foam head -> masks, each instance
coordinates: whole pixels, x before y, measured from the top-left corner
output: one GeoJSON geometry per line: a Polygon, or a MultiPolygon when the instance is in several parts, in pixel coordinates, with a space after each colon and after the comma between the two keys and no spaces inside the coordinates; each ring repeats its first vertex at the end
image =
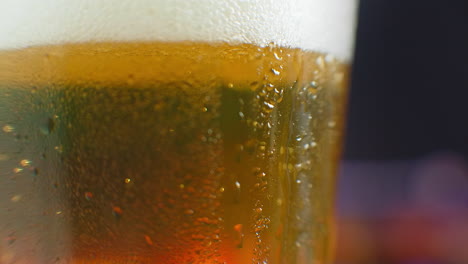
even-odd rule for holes
{"type": "Polygon", "coordinates": [[[0,0],[0,49],[14,49],[37,45],[45,45],[84,42],[117,41],[193,41],[215,42],[248,43],[263,46],[273,42],[279,45],[330,53],[342,59],[349,59],[352,54],[356,0],[144,0],[0,0]]]}

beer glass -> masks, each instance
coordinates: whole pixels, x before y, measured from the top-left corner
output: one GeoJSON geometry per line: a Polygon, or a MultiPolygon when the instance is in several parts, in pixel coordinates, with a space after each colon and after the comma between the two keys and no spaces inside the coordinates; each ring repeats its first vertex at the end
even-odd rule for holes
{"type": "Polygon", "coordinates": [[[71,263],[101,264],[106,263],[217,264],[258,263],[328,263],[333,239],[333,201],[336,169],[339,157],[353,36],[355,5],[354,0],[82,0],[2,0],[0,4],[0,264],[71,263]]]}

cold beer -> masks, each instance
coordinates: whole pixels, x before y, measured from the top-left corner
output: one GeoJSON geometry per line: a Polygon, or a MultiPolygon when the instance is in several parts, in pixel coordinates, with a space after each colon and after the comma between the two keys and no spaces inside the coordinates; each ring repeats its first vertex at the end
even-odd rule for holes
{"type": "MultiPolygon", "coordinates": [[[[201,41],[186,31],[188,37],[174,38],[163,31],[152,39],[140,39],[129,34],[112,39],[94,37],[78,41],[72,38],[56,41],[39,35],[31,37],[32,42],[5,43],[0,55],[0,263],[162,263],[225,264],[250,263],[326,263],[330,256],[333,229],[332,225],[334,181],[340,150],[349,66],[345,57],[272,38],[269,43],[208,39],[201,41]]],[[[137,4],[129,7],[131,12],[142,8],[137,4]]],[[[164,11],[163,1],[156,1],[164,11]]]]}

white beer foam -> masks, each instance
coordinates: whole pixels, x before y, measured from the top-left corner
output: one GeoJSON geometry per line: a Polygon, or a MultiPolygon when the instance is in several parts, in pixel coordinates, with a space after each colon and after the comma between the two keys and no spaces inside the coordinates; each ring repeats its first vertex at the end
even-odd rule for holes
{"type": "Polygon", "coordinates": [[[284,46],[326,52],[343,59],[351,59],[354,36],[356,0],[0,0],[0,49],[15,49],[38,45],[86,42],[117,41],[199,41],[211,42],[248,43],[264,46],[272,42],[284,46]]]}

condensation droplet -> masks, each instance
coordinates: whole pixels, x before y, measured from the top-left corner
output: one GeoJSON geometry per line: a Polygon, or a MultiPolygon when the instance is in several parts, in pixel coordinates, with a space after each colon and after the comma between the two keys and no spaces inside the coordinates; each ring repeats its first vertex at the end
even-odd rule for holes
{"type": "Polygon", "coordinates": [[[313,148],[317,147],[318,144],[314,141],[310,143],[310,147],[313,148]]]}
{"type": "Polygon", "coordinates": [[[224,187],[220,187],[219,191],[222,193],[226,190],[225,189],[224,187]]]}
{"type": "Polygon", "coordinates": [[[273,68],[271,70],[273,74],[277,76],[280,75],[280,71],[273,68]]]}
{"type": "Polygon", "coordinates": [[[296,181],[297,184],[301,184],[303,182],[299,179],[297,180],[296,181]]]}
{"type": "Polygon", "coordinates": [[[144,237],[147,244],[149,245],[153,245],[153,241],[152,241],[151,237],[150,237],[147,235],[144,236],[144,237]]]}
{"type": "Polygon", "coordinates": [[[259,207],[255,209],[256,214],[257,213],[261,213],[263,210],[263,208],[259,207]]]}
{"type": "Polygon", "coordinates": [[[278,52],[274,52],[273,54],[275,58],[276,59],[281,61],[283,58],[279,55],[276,53],[278,52]]]}
{"type": "Polygon", "coordinates": [[[314,87],[308,87],[308,88],[307,90],[310,95],[315,96],[318,94],[318,89],[314,87]]]}
{"type": "Polygon", "coordinates": [[[31,162],[30,160],[24,159],[20,161],[20,165],[23,167],[27,167],[30,166],[31,162]]]}
{"type": "Polygon", "coordinates": [[[239,112],[239,117],[243,119],[245,117],[243,112],[239,112]]]}
{"type": "Polygon", "coordinates": [[[208,112],[208,108],[204,106],[203,108],[202,106],[202,112],[208,112]]]}
{"type": "Polygon", "coordinates": [[[53,118],[48,118],[39,128],[40,132],[45,135],[48,135],[54,131],[55,127],[55,122],[53,118]]]}
{"type": "Polygon", "coordinates": [[[236,190],[237,188],[240,192],[241,186],[241,185],[237,180],[235,183],[236,190]]]}
{"type": "Polygon", "coordinates": [[[86,200],[90,201],[93,197],[93,193],[91,192],[85,192],[85,196],[84,194],[86,200]]]}
{"type": "Polygon", "coordinates": [[[234,88],[234,84],[232,83],[228,83],[227,87],[228,86],[230,88],[234,88]]]}
{"type": "Polygon", "coordinates": [[[56,211],[56,215],[61,215],[62,213],[62,211],[56,211]]]}
{"type": "Polygon", "coordinates": [[[264,108],[265,112],[269,113],[274,109],[275,105],[271,102],[264,101],[266,102],[263,103],[265,107],[264,108]]]}
{"type": "Polygon", "coordinates": [[[23,171],[23,169],[21,168],[14,168],[13,171],[15,173],[19,173],[23,171]]]}
{"type": "Polygon", "coordinates": [[[183,212],[187,215],[193,215],[194,214],[194,210],[190,209],[187,209],[183,212]]]}
{"type": "Polygon", "coordinates": [[[328,123],[328,127],[331,128],[335,128],[336,126],[336,122],[334,121],[329,121],[328,123]]]}
{"type": "Polygon", "coordinates": [[[127,184],[128,184],[132,182],[133,181],[129,178],[127,178],[123,181],[127,184]]]}
{"type": "Polygon", "coordinates": [[[112,214],[113,214],[115,218],[119,219],[122,215],[123,211],[120,207],[116,206],[113,206],[112,209],[112,214]]]}
{"type": "Polygon", "coordinates": [[[10,133],[14,131],[14,127],[10,125],[7,125],[3,126],[3,131],[6,133],[10,133]]]}
{"type": "Polygon", "coordinates": [[[275,85],[271,83],[268,83],[266,86],[266,90],[270,92],[274,90],[275,89],[275,85]]]}
{"type": "Polygon", "coordinates": [[[243,229],[243,225],[241,224],[238,224],[234,225],[234,230],[236,233],[236,247],[238,248],[242,248],[243,246],[244,238],[243,229]]]}
{"type": "Polygon", "coordinates": [[[23,195],[14,195],[11,199],[12,202],[19,202],[21,200],[22,196],[23,195]]]}
{"type": "Polygon", "coordinates": [[[61,145],[57,146],[55,146],[54,149],[59,153],[63,153],[63,146],[61,145]]]}

